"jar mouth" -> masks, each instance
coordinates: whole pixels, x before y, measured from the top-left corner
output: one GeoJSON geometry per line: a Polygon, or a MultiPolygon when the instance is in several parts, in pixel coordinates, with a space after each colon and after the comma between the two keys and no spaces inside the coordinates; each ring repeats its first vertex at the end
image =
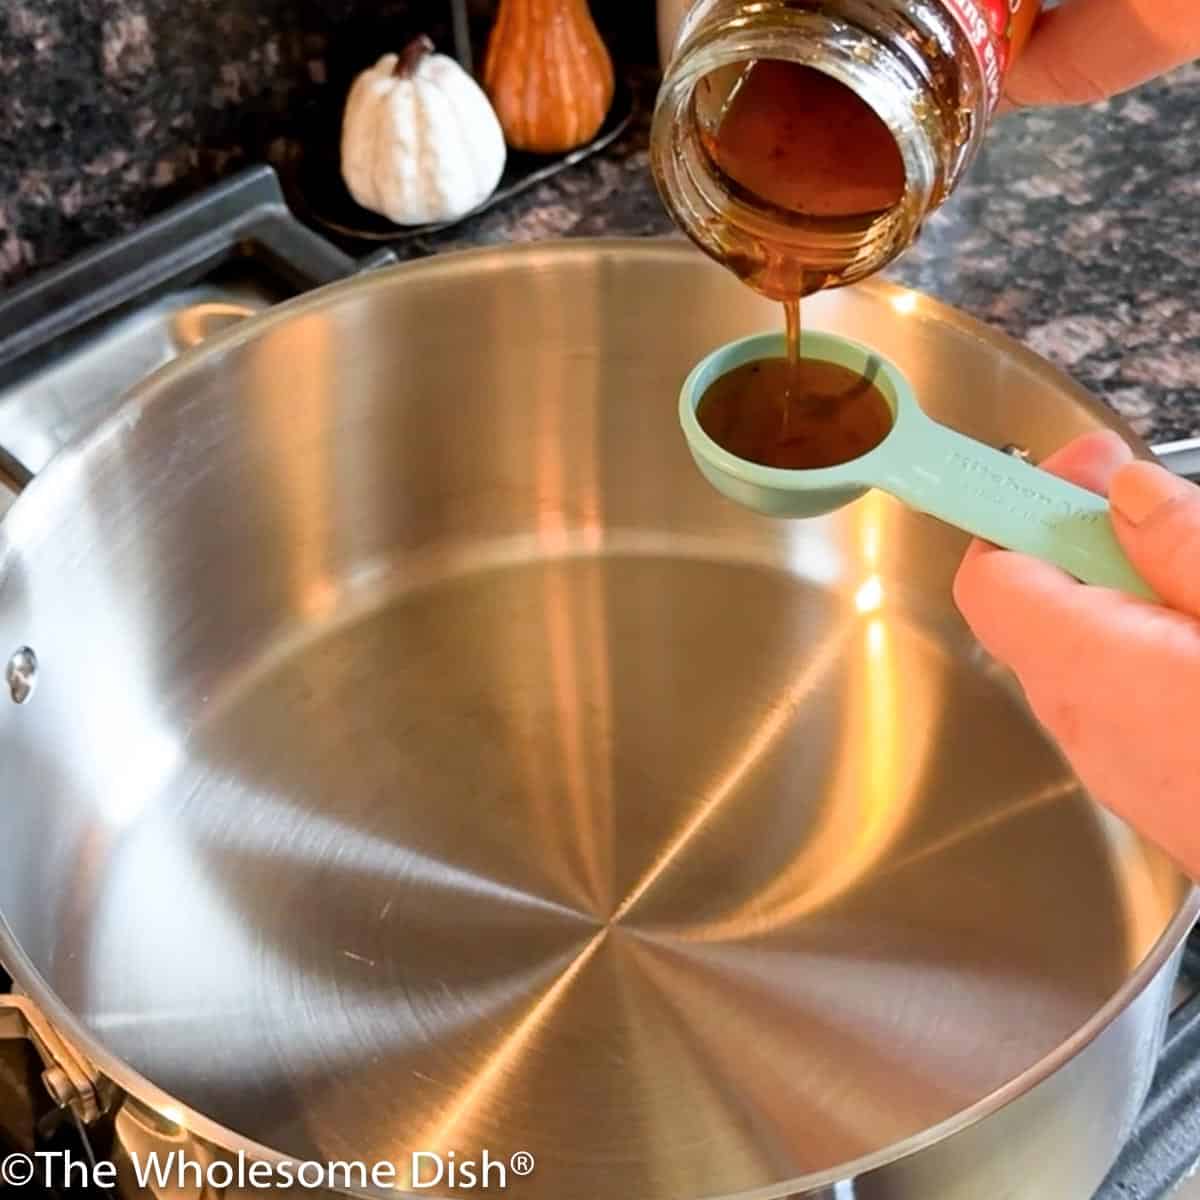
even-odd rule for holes
{"type": "Polygon", "coordinates": [[[702,250],[727,265],[755,289],[773,299],[785,299],[861,279],[894,257],[910,242],[938,184],[938,160],[932,137],[922,118],[927,108],[924,82],[895,51],[868,31],[815,13],[791,11],[782,29],[758,30],[734,18],[684,41],[658,95],[652,134],[651,161],[659,190],[680,227],[702,250]],[[893,138],[903,166],[905,188],[899,200],[886,207],[848,215],[823,215],[784,208],[741,186],[718,166],[706,140],[698,94],[704,81],[724,80],[753,63],[768,60],[809,67],[847,88],[872,111],[893,138]]]}

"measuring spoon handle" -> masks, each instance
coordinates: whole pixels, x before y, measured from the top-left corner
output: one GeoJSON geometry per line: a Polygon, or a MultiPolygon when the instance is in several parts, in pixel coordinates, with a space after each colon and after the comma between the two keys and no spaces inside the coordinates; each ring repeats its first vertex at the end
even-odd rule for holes
{"type": "Polygon", "coordinates": [[[907,504],[996,545],[1050,562],[1082,582],[1117,589],[1144,599],[1157,598],[1133,567],[1115,535],[1107,499],[943,426],[917,411],[899,422],[888,439],[874,484],[907,504]]]}

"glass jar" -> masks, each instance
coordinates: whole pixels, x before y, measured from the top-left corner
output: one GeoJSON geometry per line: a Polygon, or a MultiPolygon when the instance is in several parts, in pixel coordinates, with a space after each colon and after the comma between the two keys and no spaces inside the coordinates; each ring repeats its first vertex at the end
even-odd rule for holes
{"type": "MultiPolygon", "coordinates": [[[[1001,96],[1005,73],[1029,34],[1041,0],[697,0],[685,17],[655,107],[650,156],[658,188],[675,222],[705,252],[725,264],[764,295],[784,300],[857,280],[879,271],[912,243],[924,219],[950,195],[977,152],[1001,96]],[[898,185],[888,202],[844,212],[792,205],[729,176],[715,151],[724,120],[758,64],[773,60],[822,74],[826,109],[833,88],[891,135],[886,152],[896,158],[898,185]]],[[[855,155],[877,155],[878,143],[840,146],[827,123],[823,135],[846,170],[863,167],[855,155]]],[[[806,128],[816,134],[829,111],[803,111],[795,140],[802,147],[806,128]]]]}

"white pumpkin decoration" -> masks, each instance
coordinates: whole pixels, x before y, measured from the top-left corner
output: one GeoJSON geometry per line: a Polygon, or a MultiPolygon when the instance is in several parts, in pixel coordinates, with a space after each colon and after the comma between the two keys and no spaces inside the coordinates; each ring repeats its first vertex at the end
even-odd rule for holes
{"type": "Polygon", "coordinates": [[[416,225],[453,220],[468,214],[492,194],[500,180],[506,160],[505,138],[490,102],[475,80],[450,57],[434,53],[433,43],[426,36],[415,39],[401,55],[387,54],[357,77],[350,91],[343,118],[341,149],[342,175],[356,203],[400,225],[416,225]]]}

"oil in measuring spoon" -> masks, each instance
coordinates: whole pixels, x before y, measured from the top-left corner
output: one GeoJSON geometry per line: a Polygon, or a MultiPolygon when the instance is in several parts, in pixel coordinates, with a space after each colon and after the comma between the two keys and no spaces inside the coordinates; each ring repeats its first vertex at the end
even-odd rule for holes
{"type": "Polygon", "coordinates": [[[839,465],[859,457],[881,443],[892,428],[893,414],[885,397],[872,380],[840,364],[809,358],[793,363],[782,357],[747,362],[715,380],[700,400],[696,414],[700,426],[713,441],[741,459],[769,467],[788,469],[814,469],[839,465]]]}
{"type": "Polygon", "coordinates": [[[885,440],[894,419],[889,403],[872,380],[841,364],[800,356],[800,301],[793,299],[784,303],[786,320],[786,357],[749,361],[715,380],[697,406],[697,421],[710,438],[740,458],[762,465],[787,469],[812,469],[839,465],[861,456],[885,440]]]}

